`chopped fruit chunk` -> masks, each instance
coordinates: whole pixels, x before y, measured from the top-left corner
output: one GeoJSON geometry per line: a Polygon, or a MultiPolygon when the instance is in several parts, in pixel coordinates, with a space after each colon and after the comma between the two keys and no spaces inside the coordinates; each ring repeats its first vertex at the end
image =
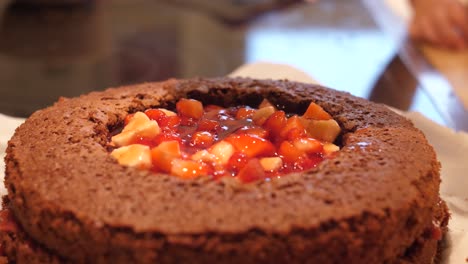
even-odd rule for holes
{"type": "Polygon", "coordinates": [[[124,146],[130,144],[131,144],[139,137],[137,137],[135,132],[133,131],[125,131],[127,132],[123,132],[112,137],[112,143],[113,143],[117,146],[124,146]]]}
{"type": "Polygon", "coordinates": [[[177,113],[174,112],[163,108],[159,108],[156,110],[159,110],[166,114],[166,116],[177,116],[177,113]]]}
{"type": "Polygon", "coordinates": [[[168,116],[164,118],[163,118],[158,122],[161,127],[162,128],[169,129],[177,127],[181,122],[181,118],[178,116],[168,116]]]}
{"type": "Polygon", "coordinates": [[[286,140],[290,140],[291,141],[300,138],[306,137],[307,135],[306,130],[302,128],[294,128],[290,130],[289,130],[285,138],[286,140]]]}
{"type": "Polygon", "coordinates": [[[233,135],[225,139],[233,145],[235,149],[245,154],[249,157],[254,157],[262,155],[271,155],[275,153],[275,148],[273,144],[269,141],[263,138],[258,137],[254,135],[246,134],[242,134],[238,135],[233,135]]]}
{"type": "Polygon", "coordinates": [[[192,118],[199,119],[202,117],[204,112],[202,103],[199,101],[191,99],[181,99],[177,102],[176,106],[177,110],[181,115],[192,118]]]}
{"type": "Polygon", "coordinates": [[[167,132],[165,133],[161,133],[157,135],[154,139],[154,144],[157,145],[158,145],[166,141],[177,141],[181,144],[182,140],[179,135],[180,134],[167,132]]]}
{"type": "Polygon", "coordinates": [[[332,119],[328,120],[306,120],[306,130],[308,135],[319,140],[327,142],[334,142],[336,138],[339,134],[341,130],[341,129],[336,121],[332,119]]]}
{"type": "Polygon", "coordinates": [[[154,120],[158,122],[158,123],[164,118],[167,116],[165,112],[159,109],[149,109],[145,111],[145,113],[150,120],[154,120]]]}
{"type": "Polygon", "coordinates": [[[195,161],[212,162],[213,162],[216,160],[216,156],[205,149],[198,151],[191,156],[191,159],[195,161]]]}
{"type": "Polygon", "coordinates": [[[263,99],[261,103],[260,103],[258,107],[259,109],[267,107],[273,107],[275,108],[273,104],[269,101],[267,99],[263,99]]]}
{"type": "Polygon", "coordinates": [[[275,113],[275,109],[273,106],[269,106],[260,109],[256,111],[252,117],[252,119],[254,122],[254,123],[258,125],[262,125],[271,115],[275,113]]]}
{"type": "Polygon", "coordinates": [[[145,111],[145,114],[150,118],[148,119],[155,120],[161,128],[171,128],[175,127],[180,124],[181,120],[174,112],[163,109],[159,108],[161,109],[150,109],[145,111]]]}
{"type": "Polygon", "coordinates": [[[293,145],[298,149],[307,153],[317,153],[321,151],[322,151],[323,147],[321,142],[313,138],[300,138],[293,141],[293,145]]]}
{"type": "Polygon", "coordinates": [[[288,163],[293,163],[305,157],[306,153],[305,151],[299,149],[289,142],[285,141],[281,143],[279,150],[278,150],[280,155],[282,156],[284,161],[288,163]]]}
{"type": "Polygon", "coordinates": [[[257,158],[254,158],[249,160],[245,166],[240,170],[237,176],[239,180],[245,183],[253,182],[259,180],[264,179],[266,176],[265,172],[260,162],[257,158]]]}
{"type": "Polygon", "coordinates": [[[309,169],[316,167],[322,160],[323,162],[323,157],[320,155],[311,155],[306,159],[302,159],[295,163],[295,171],[297,171],[309,169]]]}
{"type": "Polygon", "coordinates": [[[128,145],[129,144],[138,137],[152,138],[159,134],[161,130],[156,121],[149,119],[145,114],[141,112],[137,112],[130,120],[128,124],[124,128],[121,133],[116,135],[112,137],[112,141],[115,145],[120,146],[128,145]]]}
{"type": "Polygon", "coordinates": [[[255,109],[243,107],[244,108],[239,108],[236,114],[236,119],[245,119],[252,118],[253,116],[256,111],[255,109]]]}
{"type": "Polygon", "coordinates": [[[248,159],[247,155],[241,152],[235,152],[231,157],[229,160],[228,165],[227,163],[228,168],[236,172],[237,172],[246,165],[249,159],[248,159]]]}
{"type": "Polygon", "coordinates": [[[266,139],[269,135],[268,131],[266,129],[259,127],[244,127],[240,129],[239,128],[239,132],[245,134],[253,135],[258,137],[266,139]]]}
{"type": "Polygon", "coordinates": [[[286,115],[284,111],[276,111],[270,116],[268,118],[263,125],[263,127],[269,131],[270,131],[273,141],[277,141],[283,128],[286,126],[287,120],[286,115]]]}
{"type": "Polygon", "coordinates": [[[233,145],[226,141],[220,141],[211,147],[209,151],[211,154],[215,155],[215,162],[221,164],[227,164],[234,152],[234,148],[233,145]]]}
{"type": "Polygon", "coordinates": [[[159,145],[154,141],[154,139],[139,137],[138,137],[132,141],[131,144],[137,144],[149,146],[151,148],[157,146],[155,145],[159,145]]]}
{"type": "Polygon", "coordinates": [[[160,144],[156,147],[151,150],[151,157],[153,164],[153,166],[165,172],[170,172],[173,160],[177,158],[181,157],[181,153],[180,146],[178,141],[165,141],[160,144]]]}
{"type": "Polygon", "coordinates": [[[202,119],[204,120],[200,120],[200,121],[198,124],[197,130],[200,131],[216,132],[220,130],[221,128],[219,122],[212,120],[206,119],[202,119]]]}
{"type": "Polygon", "coordinates": [[[193,160],[174,159],[176,160],[173,160],[170,172],[174,175],[184,179],[191,179],[196,178],[203,175],[208,175],[209,173],[209,168],[205,163],[201,162],[191,161],[193,160]]]}
{"type": "Polygon", "coordinates": [[[210,132],[204,131],[196,131],[192,137],[191,144],[192,146],[203,147],[208,147],[212,145],[214,141],[214,137],[213,136],[210,132]]]}
{"type": "Polygon", "coordinates": [[[156,124],[157,126],[157,123],[150,120],[147,115],[142,112],[136,112],[133,117],[129,122],[127,126],[126,125],[122,131],[122,132],[131,131],[143,131],[151,124],[156,124]]]}
{"type": "Polygon", "coordinates": [[[207,105],[204,107],[204,111],[207,112],[216,111],[223,110],[224,108],[220,106],[216,105],[209,104],[211,105],[207,105]]]}
{"type": "Polygon", "coordinates": [[[283,162],[281,158],[279,157],[265,157],[267,158],[262,158],[260,159],[260,163],[265,171],[271,171],[269,172],[277,171],[283,166],[283,162]]]}
{"type": "Polygon", "coordinates": [[[327,120],[332,119],[331,115],[325,111],[322,107],[313,102],[311,102],[308,108],[304,114],[303,117],[308,119],[319,120],[327,120]]]}
{"type": "Polygon", "coordinates": [[[163,108],[153,109],[128,115],[124,121],[126,125],[121,132],[111,138],[111,147],[121,147],[110,153],[123,165],[150,169],[155,172],[171,174],[184,179],[192,179],[205,174],[215,180],[227,176],[234,177],[242,182],[251,182],[284,174],[301,171],[313,168],[325,158],[330,159],[335,157],[340,148],[332,143],[341,131],[337,122],[317,104],[311,103],[304,116],[289,115],[279,110],[265,99],[257,109],[246,106],[224,108],[219,106],[211,105],[204,106],[200,101],[189,99],[180,99],[176,104],[177,113],[163,108]]]}
{"type": "Polygon", "coordinates": [[[286,138],[291,130],[296,129],[299,131],[304,131],[304,129],[305,129],[298,116],[296,115],[293,116],[287,119],[286,124],[282,127],[281,128],[280,136],[283,138],[286,138]]]}
{"type": "Polygon", "coordinates": [[[329,155],[336,152],[340,150],[340,148],[336,145],[331,143],[327,143],[323,145],[323,151],[325,155],[329,155]]]}
{"type": "Polygon", "coordinates": [[[151,159],[150,148],[147,146],[134,144],[127,146],[121,147],[112,151],[111,155],[116,158],[119,163],[120,164],[125,166],[134,167],[141,169],[149,169],[151,166],[151,159]]]}

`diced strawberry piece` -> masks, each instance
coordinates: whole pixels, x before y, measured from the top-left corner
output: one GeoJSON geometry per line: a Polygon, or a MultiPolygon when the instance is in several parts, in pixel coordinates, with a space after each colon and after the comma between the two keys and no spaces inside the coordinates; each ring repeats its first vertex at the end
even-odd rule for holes
{"type": "Polygon", "coordinates": [[[138,144],[148,146],[151,148],[156,146],[158,145],[154,140],[154,139],[142,137],[138,137],[134,139],[130,144],[138,144]]]}
{"type": "Polygon", "coordinates": [[[188,99],[182,98],[176,104],[176,108],[179,114],[183,116],[192,118],[196,119],[200,119],[203,115],[204,112],[202,103],[200,101],[192,99],[188,99]]]}
{"type": "Polygon", "coordinates": [[[270,132],[270,135],[274,142],[278,141],[282,130],[286,125],[287,123],[287,119],[284,111],[277,111],[271,115],[265,122],[263,125],[264,128],[270,132]]]}
{"type": "Polygon", "coordinates": [[[133,117],[135,115],[133,114],[129,114],[125,117],[124,121],[124,125],[127,125],[133,117]]]}
{"type": "Polygon", "coordinates": [[[246,165],[249,159],[248,159],[247,155],[241,152],[235,152],[231,157],[228,162],[226,166],[229,170],[237,172],[246,165]]]}
{"type": "Polygon", "coordinates": [[[259,127],[244,127],[240,129],[239,128],[239,133],[253,135],[261,138],[265,138],[265,139],[269,136],[269,132],[263,128],[259,127]]]}
{"type": "Polygon", "coordinates": [[[218,131],[221,129],[220,123],[218,121],[206,119],[203,119],[199,121],[197,129],[199,131],[217,132],[218,131]]]}
{"type": "Polygon", "coordinates": [[[181,154],[180,146],[178,141],[166,141],[159,144],[156,148],[151,149],[151,155],[153,166],[158,169],[164,172],[170,172],[171,170],[173,160],[179,158],[181,154]]]}
{"type": "Polygon", "coordinates": [[[200,162],[189,160],[188,160],[177,159],[173,160],[170,172],[174,175],[184,179],[191,179],[204,175],[209,175],[210,173],[210,167],[206,164],[202,162],[200,162]]]}
{"type": "Polygon", "coordinates": [[[161,126],[160,121],[166,117],[168,115],[162,111],[158,109],[149,109],[145,111],[145,113],[148,117],[149,119],[157,121],[160,126],[161,126]]]}
{"type": "Polygon", "coordinates": [[[297,169],[300,170],[307,170],[316,167],[319,163],[323,161],[323,157],[320,155],[309,155],[307,158],[299,160],[296,164],[297,164],[297,169]]]}
{"type": "Polygon", "coordinates": [[[305,134],[305,129],[298,116],[296,115],[293,116],[287,119],[287,121],[285,125],[281,130],[280,135],[282,138],[286,138],[287,137],[289,132],[293,129],[296,129],[304,131],[305,134]]]}
{"type": "Polygon", "coordinates": [[[158,145],[162,143],[162,142],[169,141],[177,141],[180,143],[183,141],[177,133],[171,133],[165,132],[167,133],[161,133],[156,136],[153,140],[156,145],[158,145]]]}
{"type": "Polygon", "coordinates": [[[285,141],[281,143],[281,144],[278,151],[280,156],[282,156],[284,161],[288,163],[294,163],[301,159],[305,158],[306,156],[306,152],[297,148],[291,143],[287,141],[285,141]]]}
{"type": "Polygon", "coordinates": [[[289,130],[285,138],[286,139],[291,141],[295,140],[299,138],[302,138],[307,136],[307,131],[304,129],[298,128],[294,128],[290,130],[289,130]]]}
{"type": "Polygon", "coordinates": [[[332,119],[331,115],[325,111],[322,107],[313,102],[311,102],[308,108],[304,114],[303,117],[308,119],[319,120],[327,120],[332,119]]]}
{"type": "Polygon", "coordinates": [[[252,118],[256,110],[254,109],[243,107],[244,108],[239,108],[236,114],[236,119],[245,119],[252,118]]]}
{"type": "Polygon", "coordinates": [[[254,135],[244,134],[239,134],[237,135],[233,135],[227,138],[226,137],[226,141],[230,142],[234,147],[237,150],[245,154],[249,157],[254,157],[264,155],[273,155],[275,152],[275,147],[271,142],[267,140],[254,135]]]}
{"type": "Polygon", "coordinates": [[[198,131],[194,133],[191,140],[191,145],[193,146],[206,148],[212,145],[214,141],[214,137],[210,132],[204,131],[198,131]]]}
{"type": "Polygon", "coordinates": [[[298,149],[307,153],[320,153],[323,149],[323,144],[319,141],[313,138],[300,138],[293,141],[293,145],[298,149]]]}
{"type": "Polygon", "coordinates": [[[253,182],[259,180],[264,179],[266,176],[265,172],[260,162],[257,158],[254,158],[249,160],[245,166],[241,169],[237,175],[238,179],[242,182],[246,183],[253,182]]]}
{"type": "Polygon", "coordinates": [[[178,116],[167,116],[158,121],[159,125],[163,128],[174,128],[181,124],[181,118],[178,116]]]}

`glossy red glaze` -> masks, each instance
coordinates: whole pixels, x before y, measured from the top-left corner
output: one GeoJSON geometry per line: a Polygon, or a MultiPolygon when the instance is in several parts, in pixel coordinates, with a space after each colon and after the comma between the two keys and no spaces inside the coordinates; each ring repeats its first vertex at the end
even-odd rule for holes
{"type": "Polygon", "coordinates": [[[203,107],[200,101],[189,99],[181,99],[176,105],[177,111],[176,115],[167,115],[165,111],[158,109],[149,109],[144,112],[151,120],[155,120],[161,128],[161,133],[153,138],[139,138],[131,143],[147,145],[151,148],[153,167],[154,172],[170,173],[181,178],[189,179],[202,175],[210,176],[214,179],[228,176],[236,177],[243,182],[250,182],[314,168],[324,159],[323,148],[323,143],[307,136],[307,132],[301,122],[300,117],[296,115],[288,117],[284,111],[275,110],[273,114],[265,117],[265,122],[260,125],[251,120],[257,110],[249,107],[238,107],[224,108],[213,105],[203,107]],[[157,148],[160,144],[169,141],[175,141],[179,152],[175,154],[173,150],[157,148]],[[261,159],[275,157],[276,159],[261,159]]]}

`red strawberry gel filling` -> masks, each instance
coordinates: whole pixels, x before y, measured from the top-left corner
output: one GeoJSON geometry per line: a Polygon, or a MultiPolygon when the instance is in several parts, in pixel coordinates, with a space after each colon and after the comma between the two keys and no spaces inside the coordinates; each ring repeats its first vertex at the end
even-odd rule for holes
{"type": "Polygon", "coordinates": [[[319,106],[312,102],[307,110],[302,116],[288,115],[283,111],[277,109],[266,100],[256,109],[246,106],[224,108],[212,105],[203,106],[201,102],[193,99],[182,99],[176,103],[176,113],[165,109],[149,109],[142,113],[129,114],[125,119],[125,126],[120,134],[112,137],[111,145],[117,148],[111,153],[120,164],[150,170],[159,173],[168,173],[181,178],[189,179],[201,176],[209,176],[215,179],[228,176],[235,177],[243,182],[252,182],[310,169],[315,167],[326,158],[333,158],[339,149],[333,142],[340,132],[339,125],[319,106]]]}

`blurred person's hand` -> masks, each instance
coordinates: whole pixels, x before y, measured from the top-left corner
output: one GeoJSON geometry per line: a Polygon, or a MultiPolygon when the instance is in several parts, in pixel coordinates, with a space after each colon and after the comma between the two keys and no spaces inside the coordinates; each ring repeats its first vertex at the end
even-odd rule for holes
{"type": "Polygon", "coordinates": [[[456,49],[458,50],[468,48],[468,7],[464,5],[458,0],[410,0],[414,9],[414,16],[409,29],[411,37],[416,40],[429,43],[433,45],[449,49],[456,49]]]}

